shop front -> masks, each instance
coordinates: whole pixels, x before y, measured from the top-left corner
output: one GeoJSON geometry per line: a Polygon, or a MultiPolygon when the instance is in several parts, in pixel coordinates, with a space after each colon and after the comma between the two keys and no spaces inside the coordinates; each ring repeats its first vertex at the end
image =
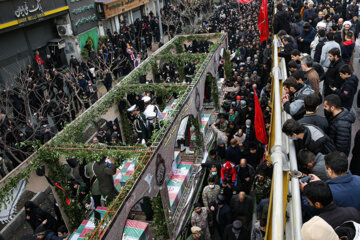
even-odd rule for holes
{"type": "Polygon", "coordinates": [[[104,35],[107,29],[110,29],[111,32],[119,31],[120,25],[126,23],[127,25],[133,23],[138,19],[145,15],[145,4],[149,3],[149,0],[116,0],[112,1],[104,0],[96,0],[95,5],[99,20],[101,20],[101,24],[99,26],[100,35],[104,35]]]}
{"type": "Polygon", "coordinates": [[[31,0],[27,1],[17,0],[9,0],[7,1],[0,1],[0,15],[1,13],[0,23],[0,85],[5,85],[5,82],[11,82],[14,78],[13,74],[17,73],[27,65],[33,63],[35,50],[39,50],[41,58],[45,59],[46,55],[51,55],[55,61],[55,65],[60,66],[64,64],[64,49],[65,45],[59,39],[57,27],[60,23],[66,22],[68,11],[68,7],[65,0],[31,0]]]}

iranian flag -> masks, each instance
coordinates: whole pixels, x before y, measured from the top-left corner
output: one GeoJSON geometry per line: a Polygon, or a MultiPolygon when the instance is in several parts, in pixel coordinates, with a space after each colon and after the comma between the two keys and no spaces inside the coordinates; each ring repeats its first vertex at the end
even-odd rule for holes
{"type": "Polygon", "coordinates": [[[269,26],[268,21],[267,4],[267,0],[262,0],[262,2],[259,14],[258,23],[258,27],[260,31],[260,43],[261,43],[269,38],[269,26]]]}
{"type": "Polygon", "coordinates": [[[235,51],[237,52],[232,53],[230,56],[230,61],[231,61],[239,54],[240,50],[239,48],[238,50],[235,51]]]}

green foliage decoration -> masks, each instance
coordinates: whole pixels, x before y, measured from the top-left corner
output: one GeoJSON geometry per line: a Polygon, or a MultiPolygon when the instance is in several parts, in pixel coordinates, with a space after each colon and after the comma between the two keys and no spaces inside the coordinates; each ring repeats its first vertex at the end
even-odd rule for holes
{"type": "Polygon", "coordinates": [[[224,67],[225,77],[227,81],[231,80],[232,74],[232,67],[233,67],[231,62],[230,59],[230,54],[229,52],[225,50],[224,53],[224,67]]]}
{"type": "Polygon", "coordinates": [[[200,124],[198,119],[193,117],[189,117],[189,122],[193,127],[194,125],[195,131],[195,141],[194,141],[196,149],[201,149],[203,141],[203,137],[200,130],[200,124]]]}
{"type": "Polygon", "coordinates": [[[178,38],[174,41],[176,53],[179,54],[183,53],[182,39],[180,38],[178,38]]]}
{"type": "Polygon", "coordinates": [[[167,225],[167,221],[165,218],[165,216],[161,198],[161,194],[159,193],[157,197],[153,198],[151,202],[152,204],[152,208],[154,212],[154,223],[151,225],[155,228],[157,239],[161,240],[164,239],[169,239],[167,225]]]}
{"type": "MultiPolygon", "coordinates": [[[[8,198],[10,192],[18,183],[22,179],[27,180],[32,172],[45,164],[49,171],[49,177],[51,181],[63,184],[67,176],[59,162],[59,158],[75,157],[81,162],[85,160],[88,162],[95,161],[105,155],[110,156],[114,156],[116,160],[116,165],[120,165],[123,160],[133,156],[131,151],[117,151],[116,149],[107,147],[101,150],[93,150],[94,146],[83,144],[83,134],[87,126],[95,121],[99,117],[107,112],[109,108],[120,101],[129,93],[139,93],[143,91],[152,91],[154,95],[166,100],[169,95],[175,93],[178,95],[178,101],[176,106],[171,112],[169,120],[163,121],[161,128],[153,133],[153,139],[162,139],[171,125],[172,121],[187,99],[188,95],[191,91],[192,87],[200,78],[205,65],[210,62],[211,54],[195,54],[183,53],[173,55],[170,50],[176,48],[174,41],[161,51],[151,56],[150,61],[146,61],[124,78],[106,94],[59,133],[51,140],[32,155],[30,159],[31,163],[28,167],[23,169],[13,176],[9,177],[0,190],[0,205],[4,204],[8,198]],[[162,84],[138,84],[139,77],[154,69],[154,63],[156,59],[171,60],[178,64],[188,61],[198,61],[197,69],[190,85],[162,84]],[[71,148],[67,145],[73,145],[71,148]]],[[[82,221],[82,213],[76,204],[66,207],[64,203],[61,203],[70,219],[71,225],[77,227],[78,221],[82,221]]],[[[131,190],[135,181],[129,181],[124,190],[122,195],[118,196],[112,210],[117,211],[131,190]]],[[[214,34],[209,36],[204,35],[179,37],[183,40],[191,41],[194,39],[213,39],[223,37],[223,34],[214,34]]],[[[149,160],[151,155],[147,155],[145,161],[142,162],[134,174],[135,180],[139,177],[149,160]]],[[[215,51],[222,40],[218,40],[209,47],[215,51]]],[[[199,123],[197,123],[199,131],[196,135],[199,142],[202,138],[199,123]]],[[[59,195],[64,202],[65,196],[61,191],[59,195]]],[[[106,42],[107,36],[100,38],[101,42],[106,42]]],[[[138,153],[138,160],[144,155],[138,153]]],[[[196,145],[201,147],[201,143],[197,142],[196,145]]],[[[153,147],[158,146],[153,143],[153,147]]]]}
{"type": "Polygon", "coordinates": [[[210,83],[211,95],[212,100],[214,103],[216,111],[217,110],[219,110],[219,93],[218,89],[217,80],[215,76],[214,78],[211,74],[207,74],[209,75],[207,76],[210,83]]]}

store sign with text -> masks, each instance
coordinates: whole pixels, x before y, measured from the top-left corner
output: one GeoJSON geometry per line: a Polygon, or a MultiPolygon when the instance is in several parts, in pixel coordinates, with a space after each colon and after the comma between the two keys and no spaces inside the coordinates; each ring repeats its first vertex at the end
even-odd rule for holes
{"type": "Polygon", "coordinates": [[[119,15],[128,11],[132,9],[136,8],[145,4],[149,2],[149,0],[116,0],[110,2],[104,3],[104,9],[105,17],[106,19],[114,16],[119,15]]]}
{"type": "Polygon", "coordinates": [[[67,11],[69,8],[67,5],[65,0],[14,0],[12,1],[0,1],[1,18],[0,21],[0,30],[12,27],[24,26],[25,24],[40,20],[49,18],[49,16],[52,16],[61,12],[67,11]]]}

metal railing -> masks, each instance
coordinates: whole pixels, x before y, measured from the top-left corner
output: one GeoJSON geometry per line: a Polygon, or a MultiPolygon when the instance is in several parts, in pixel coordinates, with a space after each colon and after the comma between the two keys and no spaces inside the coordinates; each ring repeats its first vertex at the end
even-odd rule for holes
{"type": "Polygon", "coordinates": [[[299,179],[296,177],[292,177],[289,187],[285,181],[285,174],[288,170],[292,171],[297,170],[297,162],[295,148],[293,142],[286,137],[282,132],[282,124],[291,117],[282,110],[281,98],[282,92],[281,86],[283,81],[287,78],[287,70],[285,60],[278,57],[279,45],[278,38],[274,35],[273,44],[273,67],[272,72],[273,78],[272,85],[273,107],[272,114],[274,114],[271,132],[273,131],[272,137],[274,138],[273,144],[270,149],[273,166],[273,174],[272,197],[270,209],[271,219],[271,234],[266,239],[279,240],[284,239],[284,231],[285,233],[284,221],[285,211],[284,196],[289,190],[291,199],[288,203],[289,218],[291,231],[286,233],[292,236],[286,236],[287,239],[301,240],[302,213],[301,212],[301,202],[299,186],[299,179]],[[289,163],[287,160],[286,154],[289,154],[289,163]],[[288,166],[288,162],[290,165],[290,170],[288,166]]]}
{"type": "Polygon", "coordinates": [[[275,132],[274,137],[274,144],[271,150],[271,158],[273,166],[273,170],[272,209],[272,213],[271,211],[272,218],[271,239],[282,240],[284,235],[283,207],[283,160],[282,143],[283,145],[281,126],[282,128],[281,117],[281,108],[280,95],[281,97],[280,88],[280,84],[279,73],[280,75],[278,52],[278,41],[276,37],[274,37],[273,44],[273,67],[272,71],[273,77],[273,84],[272,89],[274,98],[273,100],[274,104],[274,108],[271,113],[275,115],[272,132],[273,130],[275,132]]]}
{"type": "MultiPolygon", "coordinates": [[[[299,181],[298,177],[291,176],[291,183],[289,186],[289,196],[291,196],[291,201],[289,201],[288,206],[290,218],[291,235],[291,239],[296,240],[300,240],[302,239],[301,235],[302,219],[301,202],[299,185],[299,181]]],[[[286,153],[288,153],[290,166],[290,171],[297,171],[298,169],[296,153],[295,148],[293,141],[285,137],[286,149],[286,153]]],[[[287,77],[287,70],[285,60],[284,58],[281,58],[280,63],[280,69],[282,73],[282,81],[285,81],[287,77]]],[[[287,119],[291,119],[291,116],[285,112],[283,112],[282,117],[282,123],[284,123],[287,119]]]]}

